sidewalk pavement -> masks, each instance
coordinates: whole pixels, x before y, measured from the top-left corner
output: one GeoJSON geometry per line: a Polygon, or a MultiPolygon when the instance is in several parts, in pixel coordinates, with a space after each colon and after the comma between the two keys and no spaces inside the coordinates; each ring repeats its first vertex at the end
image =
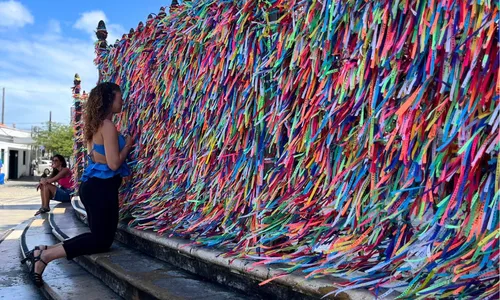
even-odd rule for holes
{"type": "Polygon", "coordinates": [[[41,204],[40,195],[36,190],[36,188],[38,181],[36,178],[22,178],[21,180],[7,181],[5,185],[0,185],[0,237],[4,235],[8,229],[12,228],[25,221],[33,217],[34,213],[39,209],[41,204]]]}
{"type": "Polygon", "coordinates": [[[19,243],[19,239],[26,223],[23,223],[9,231],[6,236],[0,234],[0,299],[11,300],[17,299],[22,300],[43,300],[44,298],[39,291],[31,281],[27,273],[23,268],[20,262],[21,258],[19,243]]]}
{"type": "Polygon", "coordinates": [[[26,220],[29,220],[40,207],[40,194],[35,190],[39,179],[31,177],[13,181],[7,181],[5,185],[0,185],[0,299],[27,299],[40,300],[44,299],[36,288],[29,279],[20,262],[19,238],[22,232],[26,220]]]}

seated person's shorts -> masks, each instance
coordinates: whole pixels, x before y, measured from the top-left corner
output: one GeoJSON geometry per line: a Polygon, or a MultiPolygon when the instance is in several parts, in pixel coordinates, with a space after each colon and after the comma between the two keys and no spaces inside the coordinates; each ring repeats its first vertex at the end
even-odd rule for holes
{"type": "Polygon", "coordinates": [[[70,202],[71,198],[72,191],[71,190],[59,187],[58,186],[55,194],[52,200],[58,201],[61,202],[70,202]]]}

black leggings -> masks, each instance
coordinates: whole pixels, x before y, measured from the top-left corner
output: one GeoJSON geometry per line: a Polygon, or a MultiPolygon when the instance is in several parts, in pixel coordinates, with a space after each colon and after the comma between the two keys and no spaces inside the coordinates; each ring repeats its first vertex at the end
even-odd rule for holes
{"type": "Polygon", "coordinates": [[[67,240],[62,243],[67,255],[67,259],[72,259],[78,256],[104,252],[108,251],[113,242],[117,227],[119,214],[118,195],[118,191],[122,181],[121,176],[117,176],[107,179],[91,178],[81,184],[79,191],[80,198],[85,207],[87,214],[87,219],[91,232],[82,234],[67,240]]]}

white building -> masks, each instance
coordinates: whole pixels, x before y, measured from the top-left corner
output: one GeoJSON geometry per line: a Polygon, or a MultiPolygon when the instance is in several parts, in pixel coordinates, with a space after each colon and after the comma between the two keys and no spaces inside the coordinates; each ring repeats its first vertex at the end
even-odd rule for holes
{"type": "Polygon", "coordinates": [[[0,170],[0,173],[5,173],[5,179],[16,179],[22,176],[30,176],[30,166],[32,158],[31,149],[34,142],[29,131],[26,131],[8,127],[4,125],[0,124],[0,159],[3,165],[0,170]]]}

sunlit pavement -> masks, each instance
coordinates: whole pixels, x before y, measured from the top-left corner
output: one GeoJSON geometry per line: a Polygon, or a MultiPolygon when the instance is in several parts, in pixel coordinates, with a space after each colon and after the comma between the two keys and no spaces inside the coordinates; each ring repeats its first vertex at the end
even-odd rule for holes
{"type": "Polygon", "coordinates": [[[10,181],[3,185],[0,185],[0,299],[27,299],[40,300],[44,298],[36,287],[32,284],[27,275],[26,271],[20,263],[21,256],[20,254],[19,239],[25,224],[20,224],[32,218],[34,214],[40,207],[40,198],[39,194],[36,190],[37,178],[30,178],[19,181],[10,181]]]}
{"type": "Polygon", "coordinates": [[[7,230],[33,217],[34,213],[39,209],[41,204],[40,195],[36,190],[37,182],[36,180],[9,181],[5,184],[0,186],[0,238],[5,234],[7,230]]]}

